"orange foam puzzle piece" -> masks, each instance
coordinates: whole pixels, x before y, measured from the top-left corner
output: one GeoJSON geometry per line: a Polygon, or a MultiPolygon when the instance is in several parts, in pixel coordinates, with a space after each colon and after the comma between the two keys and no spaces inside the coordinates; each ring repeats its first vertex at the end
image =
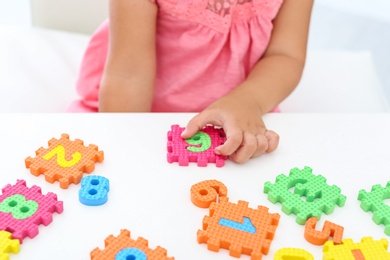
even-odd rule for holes
{"type": "Polygon", "coordinates": [[[198,243],[207,243],[209,251],[219,251],[220,248],[228,249],[230,256],[239,257],[243,254],[250,255],[252,260],[261,260],[263,254],[268,254],[270,246],[280,219],[280,214],[272,214],[268,212],[268,208],[259,205],[257,209],[252,209],[248,207],[248,202],[240,201],[236,204],[229,202],[227,197],[221,197],[218,203],[212,202],[210,206],[210,212],[209,216],[205,216],[203,220],[203,230],[198,230],[197,235],[198,243]]]}
{"type": "Polygon", "coordinates": [[[53,138],[48,142],[49,146],[48,148],[39,148],[36,152],[36,157],[26,157],[25,162],[26,168],[30,168],[30,171],[33,175],[38,176],[44,174],[46,181],[53,183],[59,180],[60,187],[66,189],[72,183],[76,184],[80,183],[84,173],[90,173],[94,170],[96,162],[102,162],[104,159],[104,152],[98,150],[98,146],[91,144],[88,147],[84,146],[84,142],[80,139],[76,139],[73,141],[69,140],[69,134],[62,134],[60,139],[53,138]]]}
{"type": "MultiPolygon", "coordinates": [[[[133,249],[135,248],[141,251],[145,255],[147,260],[174,260],[174,257],[167,257],[167,251],[163,248],[159,246],[153,250],[148,247],[148,242],[145,238],[140,237],[135,240],[131,239],[129,230],[123,229],[117,238],[112,235],[108,236],[105,240],[105,249],[102,250],[96,247],[90,254],[91,260],[101,260],[116,259],[117,254],[124,249],[129,248],[133,249]]],[[[137,259],[137,257],[132,258],[128,257],[124,259],[137,259]]]]}
{"type": "Polygon", "coordinates": [[[321,245],[325,244],[326,241],[328,241],[329,237],[333,237],[333,240],[334,244],[341,244],[344,228],[341,226],[328,221],[325,221],[322,231],[319,231],[315,230],[315,229],[318,219],[317,217],[312,217],[306,221],[305,227],[305,231],[304,236],[307,241],[315,245],[321,245]]]}
{"type": "Polygon", "coordinates": [[[191,187],[191,201],[197,206],[203,208],[209,208],[209,207],[212,202],[216,202],[219,197],[226,197],[228,191],[225,185],[219,181],[215,180],[206,180],[196,184],[191,187]]]}

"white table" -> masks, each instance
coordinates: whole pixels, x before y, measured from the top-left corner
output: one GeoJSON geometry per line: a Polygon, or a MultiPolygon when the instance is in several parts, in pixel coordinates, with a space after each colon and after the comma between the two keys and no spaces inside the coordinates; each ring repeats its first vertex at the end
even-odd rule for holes
{"type": "MultiPolygon", "coordinates": [[[[179,260],[236,259],[229,256],[227,250],[222,249],[217,253],[207,250],[206,245],[196,243],[196,231],[201,228],[203,217],[208,214],[208,209],[197,208],[190,202],[190,187],[201,180],[215,179],[224,183],[229,190],[228,195],[232,203],[241,200],[248,201],[251,208],[261,205],[269,207],[271,213],[279,213],[281,217],[269,254],[262,259],[273,259],[274,252],[283,247],[305,248],[317,259],[322,259],[322,247],[312,245],[303,238],[304,227],[295,223],[295,215],[288,216],[281,211],[281,205],[269,202],[262,189],[266,181],[274,182],[278,174],[287,174],[291,168],[310,166],[315,174],[320,174],[327,178],[327,183],[339,186],[348,200],[343,208],[336,207],[334,213],[322,216],[317,229],[322,229],[323,221],[328,220],[345,227],[344,238],[351,238],[358,243],[362,237],[371,236],[376,240],[389,237],[384,234],[384,225],[377,226],[371,219],[372,213],[364,213],[357,198],[360,189],[371,190],[372,185],[378,184],[385,185],[390,179],[390,114],[275,114],[264,117],[268,127],[281,135],[280,146],[276,152],[254,159],[241,166],[228,160],[223,168],[217,168],[214,164],[201,168],[193,164],[187,167],[166,163],[167,132],[172,124],[185,125],[193,114],[97,114],[93,115],[73,114],[0,114],[0,186],[16,183],[16,179],[25,179],[28,186],[39,185],[45,194],[50,191],[56,193],[59,199],[64,202],[64,213],[53,215],[53,222],[48,226],[40,226],[38,235],[33,239],[25,238],[18,255],[11,254],[11,259],[44,260],[48,259],[67,260],[89,259],[89,253],[96,247],[104,248],[104,239],[111,234],[118,235],[121,229],[129,229],[134,239],[140,236],[148,239],[151,249],[159,245],[169,250],[167,255],[179,260]],[[86,145],[95,144],[105,153],[105,161],[97,164],[93,174],[105,176],[110,180],[109,200],[104,206],[90,207],[81,204],[78,200],[79,185],[72,185],[66,190],[60,188],[58,183],[48,184],[42,176],[36,178],[25,168],[24,161],[26,157],[35,155],[35,150],[42,146],[47,148],[47,141],[54,137],[59,139],[62,133],[68,133],[71,140],[82,139],[86,145]]],[[[251,259],[244,254],[240,259],[251,259]]]]}

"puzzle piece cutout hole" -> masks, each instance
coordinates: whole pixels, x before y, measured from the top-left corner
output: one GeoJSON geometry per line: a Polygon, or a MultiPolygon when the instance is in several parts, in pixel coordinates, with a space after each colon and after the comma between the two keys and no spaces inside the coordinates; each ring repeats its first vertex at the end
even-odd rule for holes
{"type": "MultiPolygon", "coordinates": [[[[290,183],[293,185],[288,189],[292,194],[296,195],[300,195],[300,199],[304,202],[315,202],[321,199],[322,197],[322,192],[320,192],[316,193],[314,199],[306,196],[308,191],[309,190],[304,190],[304,192],[300,194],[298,190],[296,194],[295,192],[296,188],[296,185],[300,184],[304,184],[308,181],[306,180],[299,180],[295,182],[290,183]]],[[[389,203],[390,205],[390,202],[389,203]]]]}
{"type": "Polygon", "coordinates": [[[385,198],[383,201],[384,204],[390,207],[390,195],[389,198],[385,198]]]}

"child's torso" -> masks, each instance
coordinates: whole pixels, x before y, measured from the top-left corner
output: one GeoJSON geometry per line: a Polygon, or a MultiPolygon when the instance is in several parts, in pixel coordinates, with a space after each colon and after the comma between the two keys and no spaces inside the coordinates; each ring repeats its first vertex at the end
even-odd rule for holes
{"type": "Polygon", "coordinates": [[[159,9],[157,27],[157,73],[155,99],[153,107],[153,111],[185,111],[194,112],[202,110],[214,101],[229,92],[243,81],[256,63],[264,53],[270,39],[272,28],[272,22],[280,7],[283,0],[156,0],[159,9]]]}

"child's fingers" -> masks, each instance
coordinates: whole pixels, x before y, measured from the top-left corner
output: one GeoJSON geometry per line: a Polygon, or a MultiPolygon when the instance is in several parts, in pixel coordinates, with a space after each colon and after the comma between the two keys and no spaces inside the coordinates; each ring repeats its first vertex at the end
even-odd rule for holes
{"type": "Polygon", "coordinates": [[[258,142],[256,137],[253,133],[245,132],[244,132],[243,136],[243,140],[241,145],[237,151],[230,156],[231,157],[229,158],[238,163],[243,163],[247,161],[256,153],[258,146],[258,142]]]}
{"type": "Polygon", "coordinates": [[[269,146],[268,139],[263,134],[259,134],[257,135],[256,136],[257,144],[257,148],[256,152],[252,155],[252,159],[253,158],[257,157],[266,152],[269,146]]]}
{"type": "Polygon", "coordinates": [[[207,124],[207,121],[205,121],[205,117],[200,114],[198,114],[189,121],[184,131],[182,132],[181,137],[185,139],[192,137],[194,135],[207,124]]]}
{"type": "Polygon", "coordinates": [[[226,127],[224,130],[227,138],[224,144],[215,148],[215,152],[218,154],[227,155],[232,155],[240,146],[243,140],[243,134],[241,129],[237,128],[233,128],[226,127]]]}
{"type": "Polygon", "coordinates": [[[265,134],[266,139],[267,137],[268,143],[268,149],[264,152],[269,153],[270,153],[276,150],[278,146],[279,142],[279,138],[280,139],[278,134],[271,130],[267,130],[265,134]]]}

